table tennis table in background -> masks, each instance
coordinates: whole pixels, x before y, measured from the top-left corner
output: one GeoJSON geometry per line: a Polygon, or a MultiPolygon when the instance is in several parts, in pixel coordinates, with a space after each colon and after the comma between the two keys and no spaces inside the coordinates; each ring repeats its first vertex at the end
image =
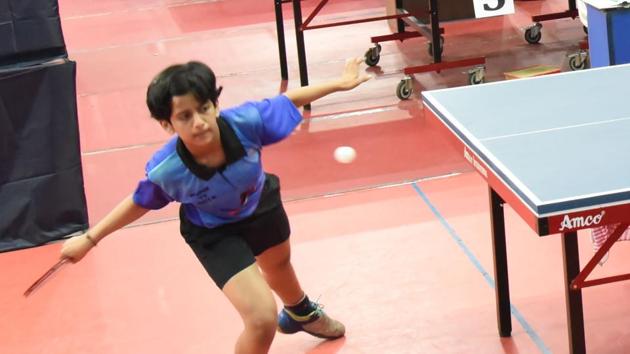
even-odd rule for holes
{"type": "Polygon", "coordinates": [[[503,337],[511,336],[511,323],[505,228],[503,208],[506,203],[540,236],[560,234],[562,238],[569,344],[572,353],[586,353],[581,288],[630,279],[629,274],[590,280],[585,279],[630,223],[630,165],[626,163],[630,149],[630,107],[627,88],[630,81],[630,65],[620,65],[532,78],[422,92],[426,118],[436,123],[461,151],[462,155],[487,182],[489,191],[499,333],[503,337]],[[579,263],[577,230],[618,223],[616,230],[582,270],[579,263]]]}

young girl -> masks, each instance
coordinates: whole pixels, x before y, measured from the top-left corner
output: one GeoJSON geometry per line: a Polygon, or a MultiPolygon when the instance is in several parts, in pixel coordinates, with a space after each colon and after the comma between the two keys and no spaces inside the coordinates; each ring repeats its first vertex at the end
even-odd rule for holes
{"type": "Polygon", "coordinates": [[[285,333],[306,332],[318,337],[332,339],[344,336],[345,326],[324,313],[319,305],[308,298],[302,289],[290,261],[289,223],[281,201],[278,177],[264,172],[261,163],[262,147],[287,138],[303,118],[297,108],[331,93],[351,89],[368,80],[369,76],[359,73],[361,58],[349,59],[340,78],[325,83],[298,88],[271,98],[219,111],[218,100],[221,90],[211,69],[198,61],[167,67],[150,83],[147,93],[147,104],[152,117],[169,133],[174,135],[146,164],[146,179],[140,181],[135,191],[121,202],[106,216],[84,234],[67,240],[62,246],[61,255],[77,263],[106,236],[139,218],[150,210],[162,208],[172,201],[180,202],[180,230],[183,237],[210,276],[243,318],[244,328],[235,345],[235,353],[267,353],[276,330],[285,333]],[[283,302],[284,306],[278,316],[272,289],[283,302]]]}

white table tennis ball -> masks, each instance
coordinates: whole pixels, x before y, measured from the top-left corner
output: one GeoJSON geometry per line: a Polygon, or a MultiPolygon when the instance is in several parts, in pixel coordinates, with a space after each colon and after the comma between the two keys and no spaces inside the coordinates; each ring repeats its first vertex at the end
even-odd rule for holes
{"type": "Polygon", "coordinates": [[[336,148],[334,152],[334,156],[335,160],[341,163],[348,164],[346,163],[351,163],[356,157],[356,151],[352,147],[346,146],[341,146],[337,148],[336,148]]]}

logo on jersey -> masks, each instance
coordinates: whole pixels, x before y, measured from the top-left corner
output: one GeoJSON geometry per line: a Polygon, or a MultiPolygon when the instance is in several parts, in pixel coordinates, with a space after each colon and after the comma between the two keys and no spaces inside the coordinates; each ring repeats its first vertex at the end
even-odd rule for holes
{"type": "Polygon", "coordinates": [[[603,210],[601,213],[593,215],[575,217],[571,218],[567,215],[565,215],[563,220],[561,223],[559,231],[569,230],[577,228],[581,228],[593,226],[600,224],[605,213],[603,210]]]}

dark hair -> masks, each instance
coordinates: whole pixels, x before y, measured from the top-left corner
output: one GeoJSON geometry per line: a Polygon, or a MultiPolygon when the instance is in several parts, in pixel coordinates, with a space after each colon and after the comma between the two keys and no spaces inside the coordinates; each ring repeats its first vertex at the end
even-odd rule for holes
{"type": "Polygon", "coordinates": [[[191,61],[185,64],[179,64],[170,66],[158,74],[148,86],[146,100],[151,116],[157,120],[169,120],[172,113],[172,100],[173,96],[181,96],[191,93],[202,104],[209,100],[216,106],[222,87],[216,87],[216,78],[212,70],[207,65],[195,61],[191,61]]]}

